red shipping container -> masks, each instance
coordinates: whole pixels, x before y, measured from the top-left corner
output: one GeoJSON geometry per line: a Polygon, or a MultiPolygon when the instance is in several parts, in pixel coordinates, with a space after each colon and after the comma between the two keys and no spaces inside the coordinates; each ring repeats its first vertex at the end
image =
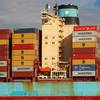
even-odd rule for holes
{"type": "Polygon", "coordinates": [[[7,51],[3,51],[1,52],[0,50],[0,57],[5,56],[9,56],[9,52],[7,51]]]}
{"type": "Polygon", "coordinates": [[[29,50],[34,49],[34,44],[14,44],[12,47],[13,50],[25,50],[25,49],[29,50]]]}
{"type": "Polygon", "coordinates": [[[7,66],[0,66],[0,72],[7,72],[7,66]]]}
{"type": "Polygon", "coordinates": [[[33,72],[12,72],[12,77],[20,77],[24,78],[27,77],[25,78],[29,77],[33,77],[33,72]]]}
{"type": "Polygon", "coordinates": [[[11,30],[9,29],[0,29],[0,34],[6,34],[11,33],[11,30]]]}
{"type": "Polygon", "coordinates": [[[95,54],[95,52],[96,48],[74,48],[73,51],[74,54],[95,54]]]}
{"type": "Polygon", "coordinates": [[[0,52],[5,52],[3,51],[8,52],[9,50],[9,48],[0,48],[0,52]]]}
{"type": "Polygon", "coordinates": [[[0,54],[2,54],[2,55],[8,52],[9,52],[9,45],[0,45],[0,54]]]}
{"type": "Polygon", "coordinates": [[[3,33],[5,34],[0,33],[0,39],[9,39],[10,35],[11,34],[7,34],[3,33]]]}
{"type": "Polygon", "coordinates": [[[4,50],[9,48],[9,46],[7,45],[0,45],[0,50],[4,50]]]}
{"type": "Polygon", "coordinates": [[[0,56],[7,56],[9,52],[9,46],[7,45],[0,45],[0,56]]]}
{"type": "Polygon", "coordinates": [[[74,26],[74,31],[96,31],[97,30],[97,26],[74,26]]]}
{"type": "Polygon", "coordinates": [[[73,59],[95,59],[96,58],[95,54],[73,54],[73,59]]]}
{"type": "Polygon", "coordinates": [[[0,61],[8,60],[9,57],[7,56],[0,56],[0,61]]]}

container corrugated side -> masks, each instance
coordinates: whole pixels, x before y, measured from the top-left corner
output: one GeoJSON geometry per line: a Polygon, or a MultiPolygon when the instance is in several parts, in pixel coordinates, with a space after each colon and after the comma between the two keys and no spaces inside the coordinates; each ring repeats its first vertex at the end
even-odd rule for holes
{"type": "Polygon", "coordinates": [[[21,72],[19,71],[24,72],[30,72],[34,70],[33,66],[13,66],[12,68],[12,72],[21,72]]]}
{"type": "Polygon", "coordinates": [[[0,72],[7,72],[8,70],[7,71],[7,66],[0,66],[0,72]]]}
{"type": "Polygon", "coordinates": [[[73,48],[72,52],[73,50],[73,54],[90,54],[88,53],[92,54],[95,54],[96,50],[96,48],[73,48]]]}
{"type": "Polygon", "coordinates": [[[32,39],[34,38],[35,40],[37,38],[37,34],[31,33],[26,33],[28,34],[24,33],[26,34],[23,33],[21,34],[12,34],[12,38],[14,39],[25,38],[29,39],[27,38],[32,39]]]}
{"type": "Polygon", "coordinates": [[[0,29],[0,34],[10,34],[11,32],[11,30],[9,29],[0,29]]]}
{"type": "Polygon", "coordinates": [[[72,58],[75,59],[95,59],[96,57],[96,55],[94,54],[73,54],[72,58]]]}
{"type": "Polygon", "coordinates": [[[72,76],[75,77],[79,77],[77,76],[81,77],[79,76],[86,77],[93,77],[97,74],[96,73],[95,71],[72,71],[72,76]]]}
{"type": "Polygon", "coordinates": [[[9,54],[9,45],[0,45],[0,56],[8,56],[9,54]]]}
{"type": "Polygon", "coordinates": [[[35,54],[35,50],[13,50],[12,53],[12,55],[24,55],[22,54],[27,55],[25,54],[30,55],[34,55],[35,54]]]}
{"type": "Polygon", "coordinates": [[[21,78],[33,77],[34,75],[33,76],[33,71],[31,72],[12,72],[12,76],[13,78],[17,78],[18,76],[18,78],[23,77],[21,78]]]}
{"type": "Polygon", "coordinates": [[[0,52],[6,52],[4,53],[9,52],[9,46],[7,44],[7,48],[3,47],[0,45],[0,52]]]}
{"type": "Polygon", "coordinates": [[[0,45],[9,45],[9,40],[4,39],[0,39],[0,45]]]}
{"type": "Polygon", "coordinates": [[[11,34],[4,34],[0,33],[0,39],[7,39],[5,40],[9,39],[10,35],[11,34]]]}
{"type": "Polygon", "coordinates": [[[4,78],[7,77],[7,72],[0,72],[0,78],[4,78]]]}
{"type": "Polygon", "coordinates": [[[73,65],[72,68],[73,71],[95,71],[96,69],[96,65],[73,65]]]}
{"type": "Polygon", "coordinates": [[[12,46],[12,50],[26,50],[24,49],[29,50],[36,48],[35,47],[35,45],[33,44],[15,44],[12,46]]]}
{"type": "Polygon", "coordinates": [[[73,37],[72,42],[96,42],[98,40],[96,39],[98,38],[94,37],[88,36],[90,37],[73,37]]]}
{"type": "Polygon", "coordinates": [[[19,60],[17,61],[12,61],[12,66],[33,66],[33,61],[27,61],[23,60],[19,60]]]}
{"type": "Polygon", "coordinates": [[[97,26],[92,26],[94,25],[88,26],[84,25],[86,26],[74,26],[74,31],[97,31],[97,26]]]}
{"type": "Polygon", "coordinates": [[[12,39],[12,44],[31,44],[35,42],[35,40],[33,39],[12,39]]]}
{"type": "Polygon", "coordinates": [[[73,44],[72,42],[72,47],[75,48],[88,48],[92,47],[95,48],[96,46],[96,42],[79,42],[81,43],[77,42],[79,43],[75,42],[73,44]]]}
{"type": "Polygon", "coordinates": [[[9,45],[0,45],[0,50],[3,49],[4,50],[5,48],[5,50],[9,48],[9,45]]]}
{"type": "Polygon", "coordinates": [[[4,56],[8,56],[9,54],[9,52],[5,50],[3,50],[1,51],[0,49],[0,57],[4,56]]]}
{"type": "Polygon", "coordinates": [[[7,61],[0,61],[0,66],[7,66],[7,61]]]}
{"type": "Polygon", "coordinates": [[[72,34],[73,37],[92,37],[90,36],[95,37],[97,36],[97,32],[95,31],[76,31],[78,32],[74,31],[72,34]]]}
{"type": "Polygon", "coordinates": [[[20,59],[27,60],[33,60],[34,58],[34,56],[32,55],[19,55],[15,56],[12,56],[12,60],[22,60],[20,59]]]}
{"type": "Polygon", "coordinates": [[[80,59],[76,60],[78,59],[73,59],[72,61],[72,65],[78,65],[78,64],[82,65],[95,64],[96,62],[96,60],[94,59],[80,59]]]}
{"type": "Polygon", "coordinates": [[[8,54],[7,56],[0,56],[0,61],[8,60],[9,58],[8,54]]]}

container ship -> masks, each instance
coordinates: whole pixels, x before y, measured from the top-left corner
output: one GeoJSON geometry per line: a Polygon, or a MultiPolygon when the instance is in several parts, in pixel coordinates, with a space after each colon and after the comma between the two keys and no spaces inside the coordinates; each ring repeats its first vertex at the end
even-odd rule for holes
{"type": "Polygon", "coordinates": [[[59,5],[55,4],[54,8],[53,6],[54,11],[52,12],[51,13],[47,4],[45,8],[41,13],[42,26],[42,30],[41,30],[34,28],[30,28],[8,29],[0,29],[0,82],[4,82],[29,81],[46,82],[50,81],[57,82],[64,81],[68,82],[81,81],[99,81],[100,79],[100,72],[99,74],[100,66],[100,44],[99,46],[100,40],[100,29],[99,27],[94,25],[86,26],[81,26],[80,24],[78,10],[78,6],[72,4],[64,5],[66,4],[59,5]]]}
{"type": "Polygon", "coordinates": [[[10,51],[9,53],[10,49],[10,45],[11,33],[10,29],[0,29],[0,79],[1,83],[3,80],[4,82],[8,81],[8,80],[10,77],[10,51]]]}

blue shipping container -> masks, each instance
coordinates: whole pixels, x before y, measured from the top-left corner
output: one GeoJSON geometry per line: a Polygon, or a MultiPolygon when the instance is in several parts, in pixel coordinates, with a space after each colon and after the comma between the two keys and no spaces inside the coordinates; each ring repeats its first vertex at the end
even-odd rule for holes
{"type": "Polygon", "coordinates": [[[95,65],[73,65],[72,70],[75,71],[94,71],[96,67],[95,65]]]}

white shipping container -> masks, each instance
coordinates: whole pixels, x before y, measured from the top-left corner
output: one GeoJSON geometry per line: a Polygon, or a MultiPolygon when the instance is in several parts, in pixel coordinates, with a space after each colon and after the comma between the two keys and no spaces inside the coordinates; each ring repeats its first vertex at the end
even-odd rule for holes
{"type": "Polygon", "coordinates": [[[0,77],[5,78],[3,77],[7,77],[7,72],[0,72],[0,77]]]}
{"type": "Polygon", "coordinates": [[[88,76],[95,76],[95,71],[72,71],[72,76],[77,76],[75,77],[81,76],[85,76],[83,77],[88,76]]]}
{"type": "Polygon", "coordinates": [[[13,65],[12,70],[13,72],[17,72],[22,71],[20,72],[24,71],[28,71],[26,72],[33,71],[33,66],[18,66],[14,67],[13,65]]]}
{"type": "Polygon", "coordinates": [[[85,37],[88,36],[86,37],[95,36],[96,37],[97,36],[97,32],[95,31],[75,31],[72,33],[73,37],[82,36],[80,37],[85,36],[85,37]]]}
{"type": "Polygon", "coordinates": [[[72,42],[96,42],[97,38],[96,40],[96,37],[73,37],[72,42]]]}
{"type": "Polygon", "coordinates": [[[7,66],[7,61],[0,61],[0,66],[7,66]]]}

